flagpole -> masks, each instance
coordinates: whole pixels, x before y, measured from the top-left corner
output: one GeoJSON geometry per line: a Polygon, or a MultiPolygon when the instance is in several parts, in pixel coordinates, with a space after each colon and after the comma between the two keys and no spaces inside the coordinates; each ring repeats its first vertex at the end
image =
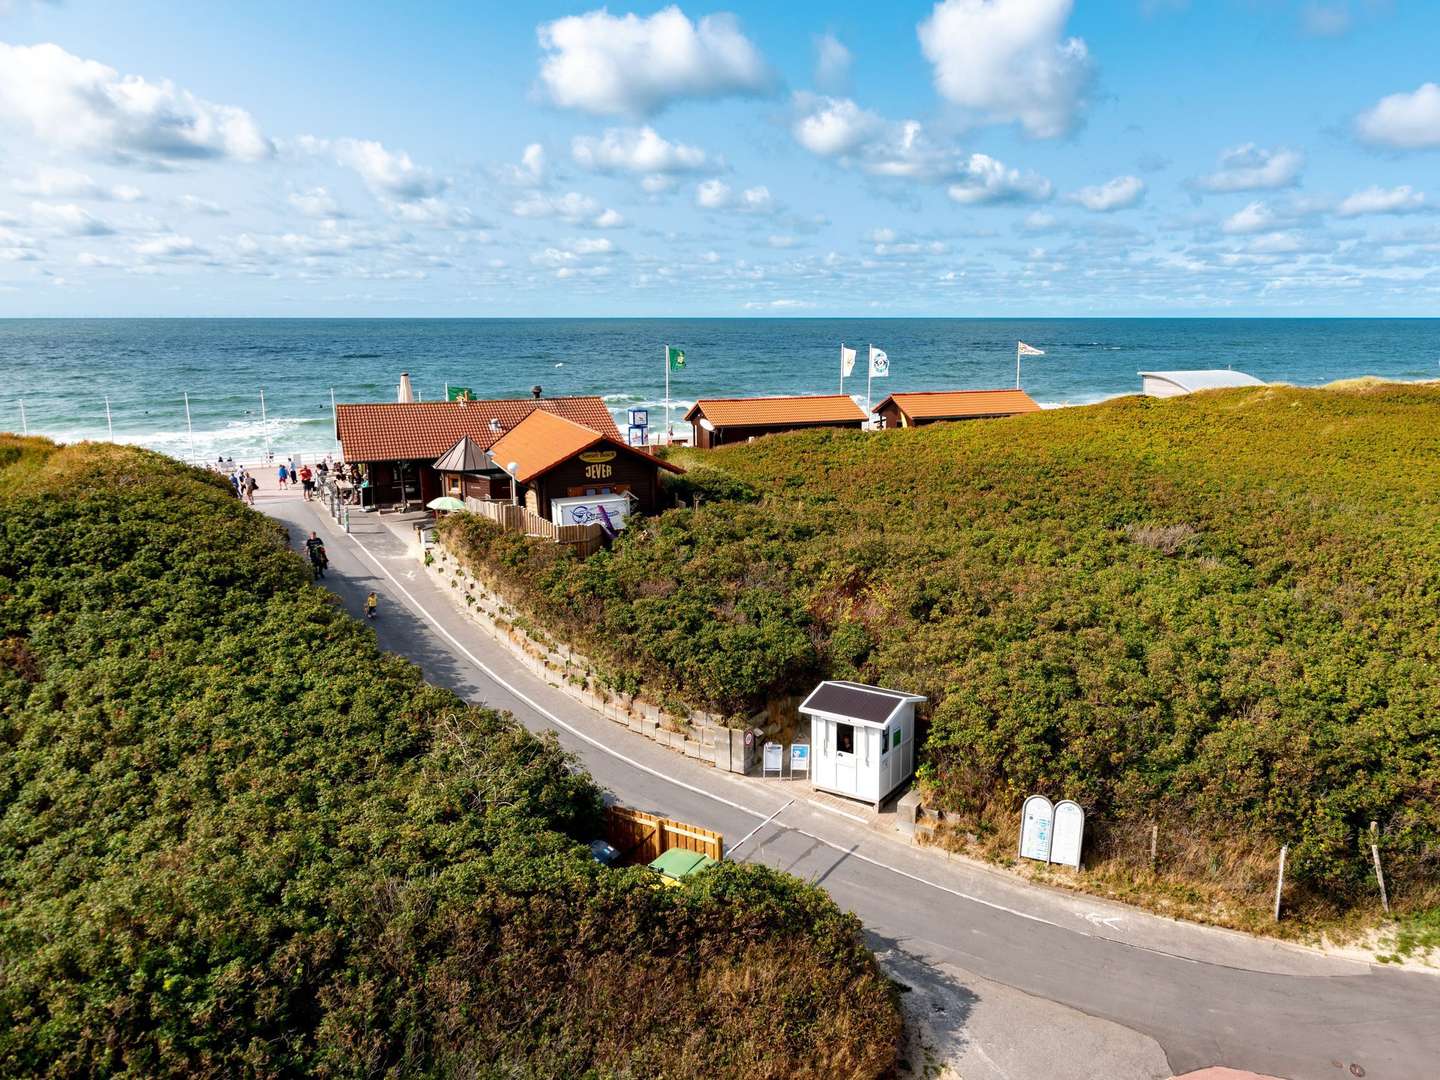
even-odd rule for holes
{"type": "Polygon", "coordinates": [[[1016,388],[1018,391],[1021,387],[1021,349],[1020,344],[1017,340],[1016,369],[1016,388]]]}
{"type": "Polygon", "coordinates": [[[844,346],[843,341],[840,344],[840,375],[839,390],[842,395],[844,391],[844,346]]]}
{"type": "Polygon", "coordinates": [[[867,347],[867,404],[866,408],[867,424],[870,418],[871,410],[873,375],[873,342],[867,347]]]}
{"type": "Polygon", "coordinates": [[[191,461],[191,465],[195,463],[195,456],[193,438],[193,427],[188,399],[188,392],[183,392],[187,422],[187,437],[191,461]]]}
{"type": "Polygon", "coordinates": [[[668,343],[663,346],[662,356],[665,373],[665,410],[666,422],[665,443],[669,445],[671,438],[671,412],[669,347],[668,343]]]}
{"type": "Polygon", "coordinates": [[[113,443],[113,422],[111,412],[110,398],[106,395],[105,400],[107,420],[108,437],[113,443]]]}

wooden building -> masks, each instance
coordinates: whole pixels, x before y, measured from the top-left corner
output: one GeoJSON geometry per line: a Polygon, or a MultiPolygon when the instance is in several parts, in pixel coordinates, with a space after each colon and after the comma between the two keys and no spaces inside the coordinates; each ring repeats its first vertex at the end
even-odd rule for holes
{"type": "Polygon", "coordinates": [[[620,529],[631,508],[648,513],[658,505],[660,470],[678,474],[685,470],[626,443],[618,434],[602,433],[552,412],[537,410],[490,446],[489,458],[515,482],[517,498],[533,513],[559,525],[584,524],[597,519],[620,529]]]}
{"type": "Polygon", "coordinates": [[[494,464],[487,452],[468,436],[464,436],[444,455],[435,461],[431,467],[440,477],[443,495],[463,499],[467,497],[492,500],[509,498],[510,492],[510,478],[494,464]]]}
{"type": "Polygon", "coordinates": [[[363,466],[369,484],[365,489],[365,505],[385,509],[414,509],[445,493],[440,474],[433,468],[436,461],[450,452],[465,437],[483,452],[535,411],[558,415],[598,433],[619,438],[619,430],[600,397],[584,397],[337,404],[334,424],[345,462],[363,466]]]}
{"type": "Polygon", "coordinates": [[[1003,417],[1038,411],[1041,407],[1023,391],[1018,389],[998,389],[994,390],[967,390],[894,393],[883,400],[875,410],[885,428],[914,427],[937,422],[956,421],[1003,417]]]}
{"type": "Polygon", "coordinates": [[[847,394],[830,395],[707,399],[700,399],[684,416],[692,425],[694,447],[705,449],[747,441],[760,436],[819,427],[860,429],[866,421],[865,413],[847,394]]]}

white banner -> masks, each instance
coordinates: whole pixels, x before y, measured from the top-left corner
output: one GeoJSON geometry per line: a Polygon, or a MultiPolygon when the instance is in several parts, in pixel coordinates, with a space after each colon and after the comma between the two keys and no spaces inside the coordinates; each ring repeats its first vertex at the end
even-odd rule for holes
{"type": "Polygon", "coordinates": [[[872,345],[869,350],[869,374],[870,378],[881,377],[887,377],[889,373],[889,363],[887,354],[882,350],[878,349],[872,345]]]}
{"type": "Polygon", "coordinates": [[[841,348],[841,361],[842,377],[851,377],[856,360],[857,352],[854,348],[848,348],[842,345],[841,348]]]}

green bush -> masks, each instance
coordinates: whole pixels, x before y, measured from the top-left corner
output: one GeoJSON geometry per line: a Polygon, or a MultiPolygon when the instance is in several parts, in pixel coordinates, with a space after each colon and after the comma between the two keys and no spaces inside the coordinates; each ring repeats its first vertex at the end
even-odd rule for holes
{"type": "Polygon", "coordinates": [[[0,1001],[0,1075],[263,1076],[879,1076],[893,1060],[898,1019],[891,991],[860,942],[858,923],[811,886],[759,868],[727,864],[682,889],[659,888],[648,871],[600,869],[581,844],[599,830],[600,792],[554,740],[424,682],[415,666],[377,650],[373,634],[310,581],[279,528],[233,499],[222,482],[140,450],[0,438],[0,1001]]]}
{"type": "Polygon", "coordinates": [[[644,686],[738,715],[837,673],[928,695],[924,771],[934,799],[983,831],[1009,826],[1021,797],[1033,791],[1080,800],[1096,820],[1147,838],[1151,821],[1175,822],[1272,857],[1281,842],[1291,844],[1292,881],[1337,909],[1375,898],[1361,834],[1377,819],[1408,903],[1440,900],[1440,538],[1435,463],[1440,460],[1440,387],[1394,385],[1356,390],[1253,389],[1164,400],[1133,398],[1015,418],[872,433],[806,432],[678,458],[762,492],[760,503],[706,500],[698,511],[673,510],[628,532],[609,553],[580,564],[512,538],[470,544],[457,523],[452,539],[549,625],[580,643],[598,663],[631,672],[644,686]]]}

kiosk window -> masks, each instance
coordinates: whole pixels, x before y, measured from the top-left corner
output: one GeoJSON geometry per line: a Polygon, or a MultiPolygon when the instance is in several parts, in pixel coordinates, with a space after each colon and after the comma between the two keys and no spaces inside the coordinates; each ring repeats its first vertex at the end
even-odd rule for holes
{"type": "Polygon", "coordinates": [[[897,727],[893,733],[893,746],[897,748],[900,746],[903,738],[903,728],[897,727]]]}
{"type": "Polygon", "coordinates": [[[887,754],[889,747],[889,732],[883,729],[879,733],[879,740],[880,754],[882,758],[887,754]]]}
{"type": "Polygon", "coordinates": [[[854,754],[854,726],[849,724],[837,723],[836,728],[836,749],[838,753],[854,754]]]}

